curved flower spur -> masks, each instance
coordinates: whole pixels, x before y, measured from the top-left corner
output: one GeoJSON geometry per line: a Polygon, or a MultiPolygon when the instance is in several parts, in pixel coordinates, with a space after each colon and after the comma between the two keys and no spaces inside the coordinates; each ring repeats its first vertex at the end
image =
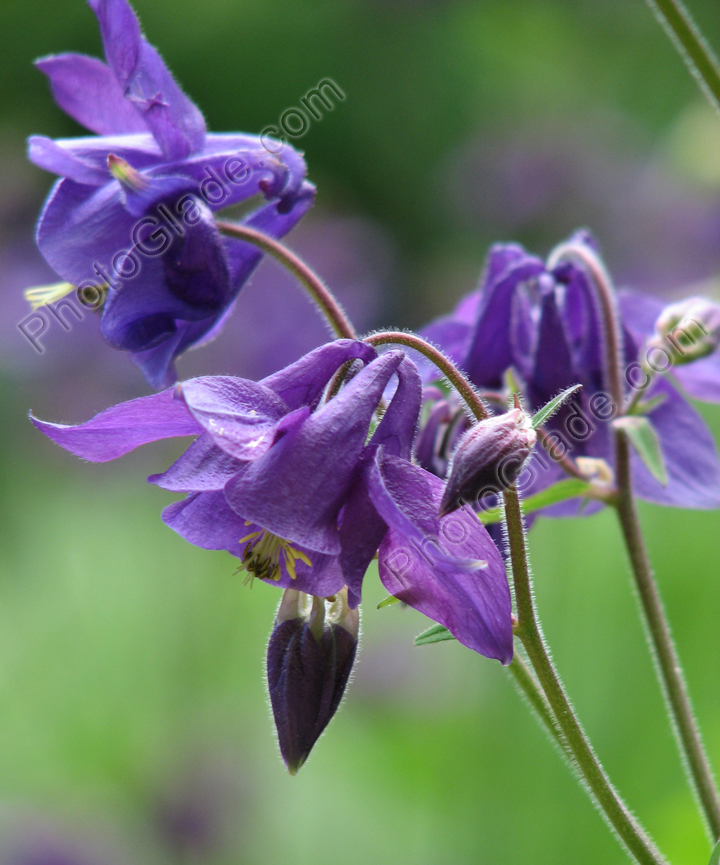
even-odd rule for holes
{"type": "Polygon", "coordinates": [[[197,378],[151,396],[122,403],[75,427],[32,420],[51,439],[76,455],[97,463],[115,459],[144,443],[175,436],[196,435],[196,440],[166,472],[148,478],[163,488],[188,493],[188,497],[165,508],[162,519],[189,542],[206,549],[223,549],[240,559],[249,576],[320,599],[346,592],[348,609],[358,608],[365,571],[377,553],[381,580],[391,593],[447,628],[462,644],[507,665],[513,658],[511,601],[504,564],[489,534],[467,506],[443,518],[438,517],[444,486],[437,478],[409,461],[421,402],[421,382],[414,364],[400,350],[378,354],[372,346],[358,340],[338,340],[319,348],[261,382],[228,377],[197,378]],[[349,361],[360,367],[331,400],[322,399],[335,373],[349,361]],[[386,411],[370,436],[372,421],[392,376],[398,383],[386,411]]]}
{"type": "Polygon", "coordinates": [[[89,0],[101,29],[107,63],[85,55],[65,54],[43,58],[35,65],[48,76],[58,106],[97,136],[54,141],[37,135],[29,139],[29,160],[60,177],[44,206],[37,229],[37,244],[44,257],[66,283],[26,292],[34,307],[55,301],[74,290],[85,303],[102,310],[101,331],[110,345],[129,352],[153,387],[165,387],[175,381],[174,360],[186,350],[214,337],[239,292],[263,256],[261,251],[240,240],[220,236],[212,213],[261,194],[268,200],[241,223],[275,238],[283,237],[312,206],[315,188],[305,180],[306,168],[302,155],[286,144],[272,154],[265,150],[259,137],[240,133],[208,134],[201,112],[178,86],[157,51],[142,36],[138,20],[126,0],[89,0]]]}

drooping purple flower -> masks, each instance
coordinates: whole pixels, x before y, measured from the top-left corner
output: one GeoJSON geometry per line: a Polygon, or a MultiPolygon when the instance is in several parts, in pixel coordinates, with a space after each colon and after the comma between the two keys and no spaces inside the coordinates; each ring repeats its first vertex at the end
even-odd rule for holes
{"type": "MultiPolygon", "coordinates": [[[[455,313],[431,324],[423,334],[442,348],[464,369],[478,389],[495,395],[502,406],[505,377],[509,369],[522,387],[530,409],[536,411],[565,388],[580,382],[582,390],[547,423],[556,454],[600,460],[612,467],[614,456],[611,423],[621,407],[614,405],[606,383],[602,318],[589,275],[580,264],[564,260],[549,266],[517,245],[509,244],[491,248],[479,290],[463,300],[455,313]]],[[[658,436],[668,476],[666,487],[654,477],[635,452],[632,457],[633,482],[638,496],[659,504],[698,508],[720,507],[720,466],[713,438],[699,415],[667,377],[655,375],[643,396],[647,416],[658,436]]],[[[624,337],[625,399],[629,400],[635,391],[640,353],[664,306],[648,296],[621,293],[619,306],[624,337]]],[[[717,351],[704,359],[671,369],[691,396],[716,400],[720,398],[720,362],[717,351]]],[[[524,478],[525,492],[534,493],[565,477],[562,468],[545,453],[537,453],[524,478]]],[[[582,502],[574,500],[556,505],[545,512],[552,515],[579,514],[582,502]]],[[[598,253],[594,239],[586,232],[579,232],[570,239],[598,253]]],[[[446,465],[452,450],[437,455],[434,462],[446,465]]],[[[442,428],[430,436],[436,445],[444,441],[442,428]]],[[[430,441],[423,430],[418,439],[427,451],[430,441]]],[[[591,513],[600,506],[591,502],[581,513],[591,513]]],[[[434,374],[426,367],[424,377],[430,383],[434,374]]]]}
{"type": "Polygon", "coordinates": [[[256,135],[207,133],[201,112],[180,89],[157,52],[142,36],[139,23],[127,0],[89,0],[100,24],[107,63],[84,55],[68,54],[45,57],[36,63],[49,78],[58,105],[97,136],[53,141],[37,135],[29,139],[29,158],[40,167],[61,176],[45,204],[37,229],[37,245],[53,269],[80,292],[106,293],[100,330],[111,345],[130,352],[152,385],[163,388],[175,381],[174,360],[188,348],[213,338],[242,287],[262,257],[257,247],[219,235],[212,213],[262,193],[268,202],[245,218],[242,223],[277,238],[286,234],[313,204],[314,187],[305,180],[306,167],[301,155],[288,145],[274,145],[270,154],[256,135]]]}
{"type": "Polygon", "coordinates": [[[162,519],[185,539],[205,549],[225,549],[240,559],[251,576],[318,597],[334,596],[346,586],[351,609],[360,603],[363,576],[379,548],[381,578],[391,592],[445,626],[466,646],[508,664],[512,657],[511,603],[503,563],[488,533],[466,506],[443,518],[438,515],[443,483],[409,461],[421,402],[421,382],[415,366],[400,350],[379,355],[367,343],[341,339],[320,348],[261,382],[225,377],[197,378],[152,396],[120,404],[76,427],[32,421],[55,442],[81,457],[98,462],[114,459],[144,443],[171,436],[196,435],[196,440],[166,472],[148,479],[166,489],[188,493],[188,498],[166,507],[162,519]],[[322,401],[323,393],[336,371],[350,360],[362,366],[330,401],[322,401]],[[383,417],[370,436],[373,416],[392,377],[398,384],[383,417]]]}

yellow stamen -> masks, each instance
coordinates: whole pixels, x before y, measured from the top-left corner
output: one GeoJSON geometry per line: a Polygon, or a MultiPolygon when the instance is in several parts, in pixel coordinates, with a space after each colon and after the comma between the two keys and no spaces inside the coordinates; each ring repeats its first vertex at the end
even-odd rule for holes
{"type": "Polygon", "coordinates": [[[23,292],[24,297],[34,311],[41,307],[55,302],[65,297],[75,290],[75,286],[67,282],[61,282],[55,284],[30,288],[23,292]]]}

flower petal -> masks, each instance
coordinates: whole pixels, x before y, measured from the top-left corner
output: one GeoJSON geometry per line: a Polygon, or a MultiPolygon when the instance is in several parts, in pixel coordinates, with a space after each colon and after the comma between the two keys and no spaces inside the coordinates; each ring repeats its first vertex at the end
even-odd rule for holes
{"type": "Polygon", "coordinates": [[[149,128],[168,159],[182,158],[202,148],[205,137],[205,122],[199,109],[180,89],[156,50],[142,37],[138,21],[127,0],[88,0],[98,18],[108,63],[127,99],[131,102],[149,128]]]}
{"type": "Polygon", "coordinates": [[[143,444],[166,438],[200,434],[203,430],[182,401],[176,399],[172,388],[159,393],[121,403],[104,411],[85,423],[73,426],[46,422],[30,416],[34,425],[55,442],[72,453],[92,462],[104,462],[115,459],[143,444]]]}
{"type": "Polygon", "coordinates": [[[58,175],[69,178],[77,183],[94,186],[98,186],[107,183],[108,179],[107,169],[98,168],[91,163],[69,152],[47,137],[41,136],[31,136],[28,140],[28,158],[32,163],[45,170],[58,175]]]}
{"type": "Polygon", "coordinates": [[[331,400],[275,441],[269,451],[229,483],[225,491],[230,505],[238,513],[283,538],[319,552],[335,555],[341,551],[337,526],[339,512],[346,499],[364,448],[370,422],[387,383],[404,357],[402,351],[391,351],[376,359],[362,370],[331,400]]]}
{"type": "MultiPolygon", "coordinates": [[[[507,664],[513,659],[513,644],[510,593],[503,560],[490,536],[474,514],[464,507],[439,521],[439,533],[425,544],[419,544],[399,528],[391,527],[380,547],[379,570],[382,582],[389,592],[449,629],[458,640],[473,650],[507,664]],[[438,567],[438,556],[430,552],[433,545],[439,550],[444,560],[484,559],[488,564],[487,568],[470,572],[448,566],[438,567]]],[[[444,483],[424,472],[425,487],[431,492],[431,507],[438,509],[444,483]]],[[[422,472],[418,467],[409,466],[413,473],[422,472]]]]}
{"type": "Polygon", "coordinates": [[[98,59],[78,54],[67,53],[38,59],[34,65],[50,78],[53,95],[59,107],[84,127],[100,135],[107,135],[148,131],[147,125],[130,102],[125,99],[122,88],[108,66],[98,59]]]}
{"type": "Polygon", "coordinates": [[[225,485],[242,467],[242,463],[218,447],[208,433],[203,433],[189,447],[182,456],[163,473],[151,475],[147,480],[167,490],[183,492],[201,492],[222,490],[225,485]]]}
{"type": "Polygon", "coordinates": [[[179,385],[178,393],[195,419],[209,435],[213,442],[226,453],[238,460],[248,460],[257,459],[268,450],[272,442],[277,424],[288,412],[288,408],[274,391],[257,382],[226,376],[210,376],[192,379],[179,385]]]}
{"type": "Polygon", "coordinates": [[[650,388],[649,397],[664,395],[666,399],[648,416],[658,435],[669,480],[667,487],[663,487],[650,473],[637,455],[633,453],[632,463],[633,483],[639,497],[658,504],[692,508],[707,509],[720,507],[720,466],[716,447],[713,438],[699,414],[691,407],[668,381],[660,379],[650,388]]]}

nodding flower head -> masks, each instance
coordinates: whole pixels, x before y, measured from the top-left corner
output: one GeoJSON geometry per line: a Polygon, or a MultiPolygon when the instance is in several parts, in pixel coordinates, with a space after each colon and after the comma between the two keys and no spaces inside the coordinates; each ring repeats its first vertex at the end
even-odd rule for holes
{"type": "Polygon", "coordinates": [[[528,417],[521,408],[514,408],[505,414],[482,421],[470,428],[461,440],[453,456],[449,476],[440,507],[440,516],[448,514],[465,504],[472,504],[484,495],[497,493],[514,483],[531,453],[537,437],[528,417]]]}
{"type": "Polygon", "coordinates": [[[347,588],[343,589],[328,599],[304,594],[292,589],[286,589],[278,609],[267,652],[267,682],[282,756],[290,773],[294,775],[306,760],[314,745],[338,709],[352,669],[358,643],[359,611],[348,607],[347,588]]]}

